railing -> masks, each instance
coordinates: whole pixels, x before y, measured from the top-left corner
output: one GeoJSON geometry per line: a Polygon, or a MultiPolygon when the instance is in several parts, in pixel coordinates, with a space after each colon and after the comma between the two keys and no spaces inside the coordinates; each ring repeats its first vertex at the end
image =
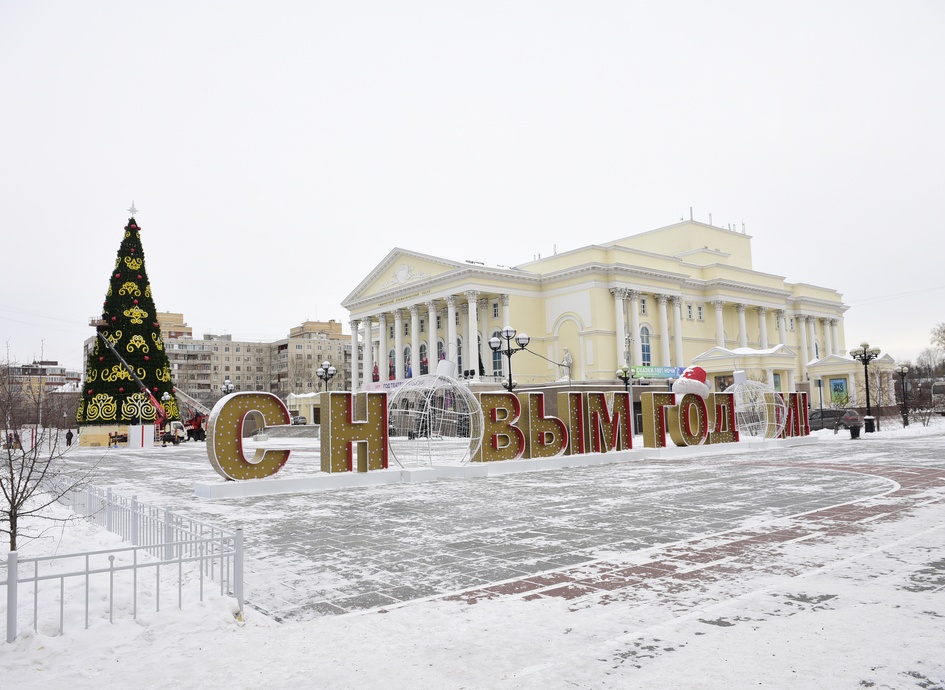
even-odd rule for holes
{"type": "Polygon", "coordinates": [[[6,587],[7,642],[12,642],[17,636],[18,613],[32,602],[32,629],[38,633],[40,626],[63,634],[67,615],[70,621],[81,616],[87,629],[91,617],[112,620],[116,612],[137,617],[142,604],[153,603],[155,612],[161,609],[161,588],[177,586],[177,608],[183,608],[185,593],[192,598],[195,582],[199,601],[203,601],[206,582],[216,582],[221,596],[229,595],[236,599],[239,618],[243,613],[243,530],[232,532],[143,503],[113,494],[111,490],[91,486],[78,490],[64,492],[59,500],[80,516],[131,542],[132,546],[81,553],[20,559],[16,551],[9,553],[6,563],[0,562],[0,570],[7,571],[0,584],[6,587]],[[50,600],[58,602],[58,624],[47,615],[40,617],[40,603],[47,614],[50,600]],[[143,574],[152,569],[153,578],[143,574]]]}

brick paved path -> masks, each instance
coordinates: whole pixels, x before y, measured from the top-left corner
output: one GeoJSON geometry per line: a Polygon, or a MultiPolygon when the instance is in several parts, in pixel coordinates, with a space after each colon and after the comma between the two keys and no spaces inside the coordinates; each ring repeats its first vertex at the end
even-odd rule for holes
{"type": "MultiPolygon", "coordinates": [[[[757,587],[756,576],[766,574],[797,576],[823,568],[827,563],[807,560],[784,551],[783,544],[837,542],[838,538],[866,535],[877,522],[902,519],[915,507],[945,501],[945,469],[855,464],[805,463],[803,468],[859,473],[887,479],[897,483],[899,487],[888,493],[783,518],[755,529],[730,531],[696,538],[635,554],[628,560],[602,560],[469,590],[445,599],[470,603],[506,596],[518,596],[528,601],[558,596],[581,606],[622,602],[643,604],[658,599],[671,605],[702,606],[709,600],[723,594],[711,584],[725,582],[725,596],[736,596],[757,587]],[[686,594],[674,601],[673,595],[686,594]]],[[[848,541],[845,549],[838,548],[836,561],[860,547],[848,541]]],[[[752,463],[756,466],[788,467],[777,463],[752,463]]]]}

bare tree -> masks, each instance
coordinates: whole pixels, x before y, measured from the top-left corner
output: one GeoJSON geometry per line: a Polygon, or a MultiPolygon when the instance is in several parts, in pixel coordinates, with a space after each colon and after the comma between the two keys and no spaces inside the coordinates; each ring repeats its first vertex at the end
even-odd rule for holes
{"type": "Polygon", "coordinates": [[[931,332],[931,341],[933,345],[939,348],[945,349],[945,322],[942,322],[934,327],[931,332]]]}
{"type": "Polygon", "coordinates": [[[63,498],[65,494],[86,482],[91,470],[87,467],[72,467],[63,459],[67,445],[64,430],[24,422],[41,405],[43,392],[36,393],[7,378],[0,382],[0,421],[2,425],[2,449],[0,453],[0,490],[2,497],[0,504],[0,533],[9,536],[9,550],[15,551],[21,538],[31,539],[40,536],[44,530],[37,532],[23,528],[23,518],[37,517],[56,522],[49,514],[48,507],[63,498]]]}

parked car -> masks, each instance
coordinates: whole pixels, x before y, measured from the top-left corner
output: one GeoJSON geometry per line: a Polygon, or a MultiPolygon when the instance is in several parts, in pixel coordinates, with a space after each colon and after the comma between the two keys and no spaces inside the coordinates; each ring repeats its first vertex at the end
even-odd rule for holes
{"type": "Polygon", "coordinates": [[[827,409],[810,411],[809,420],[811,430],[832,429],[847,429],[852,426],[862,426],[862,421],[856,410],[848,408],[849,409],[827,409]]]}
{"type": "Polygon", "coordinates": [[[291,425],[307,425],[307,418],[303,416],[296,416],[291,418],[291,425]]]}

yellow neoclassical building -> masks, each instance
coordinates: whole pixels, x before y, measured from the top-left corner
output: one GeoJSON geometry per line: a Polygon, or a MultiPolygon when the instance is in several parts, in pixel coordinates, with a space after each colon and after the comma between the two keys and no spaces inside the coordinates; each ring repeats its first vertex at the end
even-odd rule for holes
{"type": "Polygon", "coordinates": [[[341,303],[350,312],[353,353],[360,351],[360,367],[354,367],[352,390],[375,388],[435,369],[437,359],[452,360],[458,372],[474,385],[498,384],[507,374],[508,359],[489,348],[489,339],[507,325],[531,337],[527,350],[512,357],[513,376],[521,388],[561,383],[599,382],[616,383],[615,369],[627,364],[641,383],[674,378],[678,368],[696,364],[706,369],[712,390],[724,389],[737,369],[782,391],[808,390],[815,405],[818,379],[830,405],[831,391],[837,404],[857,404],[856,377],[864,368],[847,355],[843,326],[844,306],[841,295],[832,288],[788,282],[784,276],[761,272],[752,268],[751,235],[691,220],[605,243],[586,246],[513,267],[489,266],[477,262],[446,259],[395,247],[341,303]]]}

